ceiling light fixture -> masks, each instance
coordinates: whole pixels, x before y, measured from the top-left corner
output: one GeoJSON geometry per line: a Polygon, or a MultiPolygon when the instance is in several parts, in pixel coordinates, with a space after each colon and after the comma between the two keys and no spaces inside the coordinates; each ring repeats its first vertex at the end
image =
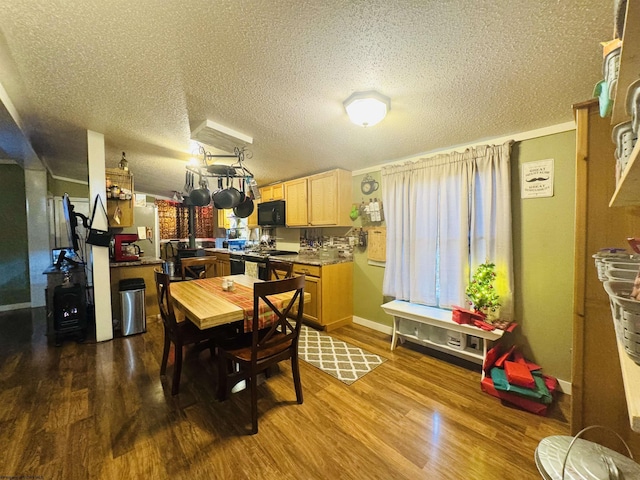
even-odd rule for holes
{"type": "Polygon", "coordinates": [[[351,121],[357,125],[365,127],[374,125],[380,122],[386,115],[390,108],[390,98],[372,90],[371,91],[355,92],[343,102],[345,109],[351,121]]]}

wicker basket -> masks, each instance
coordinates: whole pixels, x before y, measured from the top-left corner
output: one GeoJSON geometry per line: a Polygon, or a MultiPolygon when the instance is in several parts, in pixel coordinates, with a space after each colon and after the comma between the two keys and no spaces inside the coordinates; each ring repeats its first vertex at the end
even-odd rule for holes
{"type": "Polygon", "coordinates": [[[605,281],[603,285],[609,296],[613,320],[617,339],[624,347],[625,351],[634,362],[640,364],[640,301],[629,298],[633,287],[633,282],[613,281],[605,281]]]}

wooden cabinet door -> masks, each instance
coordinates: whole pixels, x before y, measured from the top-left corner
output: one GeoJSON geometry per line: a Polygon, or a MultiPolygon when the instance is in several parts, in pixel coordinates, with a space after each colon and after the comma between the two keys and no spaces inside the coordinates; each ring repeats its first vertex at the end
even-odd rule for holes
{"type": "Polygon", "coordinates": [[[228,217],[228,210],[220,209],[218,211],[217,209],[218,228],[229,229],[231,228],[231,221],[228,217]]]}
{"type": "Polygon", "coordinates": [[[277,184],[271,185],[260,188],[261,198],[261,202],[279,200],[284,199],[284,183],[279,183],[277,184]]]}
{"type": "Polygon", "coordinates": [[[307,205],[307,179],[305,178],[285,182],[284,186],[286,203],[286,220],[287,226],[308,226],[307,205]]]}
{"type": "Polygon", "coordinates": [[[316,226],[329,225],[334,225],[338,224],[337,212],[338,198],[338,180],[336,172],[334,171],[308,177],[309,197],[309,223],[316,226]]]}
{"type": "Polygon", "coordinates": [[[322,289],[321,288],[320,267],[300,264],[294,264],[293,271],[294,275],[305,274],[305,293],[309,293],[310,297],[310,301],[304,304],[303,317],[308,320],[318,325],[322,325],[321,306],[322,305],[321,296],[322,289]]]}
{"type": "Polygon", "coordinates": [[[255,200],[254,201],[254,209],[252,213],[248,218],[247,216],[247,224],[248,228],[254,228],[258,227],[258,205],[259,201],[255,200]]]}

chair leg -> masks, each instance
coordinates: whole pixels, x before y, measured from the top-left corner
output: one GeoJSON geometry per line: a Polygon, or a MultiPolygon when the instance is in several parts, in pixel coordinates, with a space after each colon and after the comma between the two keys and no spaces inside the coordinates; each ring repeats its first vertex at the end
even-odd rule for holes
{"type": "Polygon", "coordinates": [[[172,386],[172,395],[177,395],[179,392],[179,388],[181,372],[182,364],[183,351],[183,347],[181,342],[176,342],[175,347],[175,359],[173,379],[172,386]]]}
{"type": "Polygon", "coordinates": [[[253,370],[250,377],[251,401],[251,409],[252,429],[251,434],[258,434],[258,419],[257,396],[257,373],[253,370]]]}
{"type": "Polygon", "coordinates": [[[217,395],[219,401],[223,401],[227,399],[228,391],[227,383],[228,369],[228,360],[219,355],[218,360],[218,388],[217,395]]]}
{"type": "Polygon", "coordinates": [[[299,364],[297,355],[292,355],[291,360],[291,364],[294,383],[295,390],[296,392],[296,396],[298,404],[303,404],[303,397],[301,381],[300,376],[299,364]]]}
{"type": "Polygon", "coordinates": [[[162,360],[161,365],[160,373],[161,375],[165,375],[166,374],[166,370],[169,352],[170,350],[170,339],[165,330],[164,339],[164,347],[162,360]]]}

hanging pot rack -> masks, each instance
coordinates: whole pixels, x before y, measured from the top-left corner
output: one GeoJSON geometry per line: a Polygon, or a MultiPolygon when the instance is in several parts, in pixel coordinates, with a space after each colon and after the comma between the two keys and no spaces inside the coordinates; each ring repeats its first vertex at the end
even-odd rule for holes
{"type": "Polygon", "coordinates": [[[186,170],[202,177],[219,178],[244,178],[248,180],[252,180],[254,176],[244,165],[244,158],[252,158],[252,152],[248,151],[244,148],[234,147],[234,154],[213,154],[205,150],[201,145],[198,153],[202,155],[202,161],[200,165],[187,165],[186,170]],[[217,158],[235,158],[237,161],[230,165],[216,164],[214,163],[217,158]]]}

